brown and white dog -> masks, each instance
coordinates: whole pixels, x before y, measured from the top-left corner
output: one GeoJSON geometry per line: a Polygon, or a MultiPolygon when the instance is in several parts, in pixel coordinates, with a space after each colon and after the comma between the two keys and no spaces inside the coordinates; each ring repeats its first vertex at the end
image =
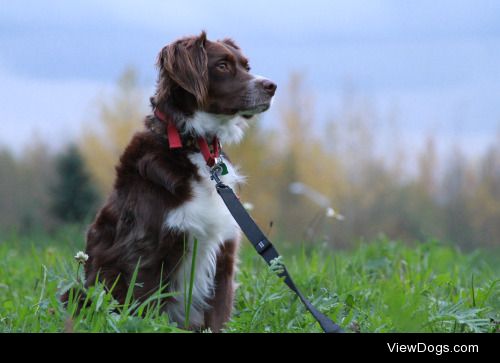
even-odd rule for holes
{"type": "MultiPolygon", "coordinates": [[[[201,137],[210,143],[216,136],[222,144],[238,142],[242,137],[248,120],[269,108],[277,86],[267,79],[250,74],[248,61],[233,40],[209,41],[203,31],[199,36],[182,38],[164,47],[158,57],[159,76],[155,95],[150,99],[156,112],[145,119],[146,130],[136,133],[124,152],[116,169],[116,179],[113,191],[88,230],[86,252],[89,256],[85,269],[87,285],[93,284],[98,279],[110,287],[118,279],[112,293],[119,302],[124,301],[134,269],[140,258],[140,266],[134,293],[135,299],[144,300],[158,290],[160,283],[168,285],[168,290],[178,292],[175,297],[165,300],[162,306],[172,320],[183,326],[185,322],[184,288],[189,285],[194,239],[198,242],[189,326],[193,330],[208,328],[218,332],[230,318],[233,303],[236,256],[240,237],[240,229],[217,193],[209,175],[209,168],[197,145],[197,139],[201,137]],[[179,132],[183,148],[169,148],[168,122],[172,123],[179,132]],[[166,115],[167,123],[163,119],[157,115],[166,115]]],[[[234,188],[242,179],[235,168],[227,162],[229,172],[221,178],[224,183],[234,188]]]]}

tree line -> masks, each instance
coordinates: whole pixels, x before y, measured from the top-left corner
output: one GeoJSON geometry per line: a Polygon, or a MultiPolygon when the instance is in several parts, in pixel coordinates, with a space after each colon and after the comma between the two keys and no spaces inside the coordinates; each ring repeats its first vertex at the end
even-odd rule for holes
{"type": "MultiPolygon", "coordinates": [[[[319,124],[314,114],[314,100],[301,76],[296,74],[291,77],[272,128],[264,129],[260,123],[252,123],[242,143],[226,147],[226,151],[249,179],[240,191],[242,200],[254,206],[251,213],[261,226],[275,238],[312,243],[324,242],[339,247],[349,247],[361,238],[368,240],[380,234],[409,241],[437,239],[457,244],[466,248],[500,246],[500,136],[496,137],[484,153],[473,159],[465,155],[458,144],[447,153],[437,152],[438,140],[429,134],[424,148],[415,152],[400,141],[394,120],[384,120],[393,125],[392,136],[383,139],[377,129],[378,116],[366,102],[348,92],[334,116],[319,124]],[[294,183],[304,185],[310,193],[299,193],[290,186],[294,183]],[[376,150],[381,144],[386,147],[383,154],[376,150]],[[320,204],[311,194],[322,197],[320,204]],[[408,164],[414,165],[413,171],[408,171],[408,164]]],[[[111,188],[115,165],[121,152],[134,132],[142,127],[142,120],[147,109],[134,72],[129,70],[120,78],[115,95],[99,103],[99,127],[86,130],[76,143],[57,155],[50,154],[42,141],[31,145],[21,156],[15,157],[7,150],[0,151],[0,229],[24,232],[36,229],[52,230],[65,223],[87,223],[111,188]]]]}

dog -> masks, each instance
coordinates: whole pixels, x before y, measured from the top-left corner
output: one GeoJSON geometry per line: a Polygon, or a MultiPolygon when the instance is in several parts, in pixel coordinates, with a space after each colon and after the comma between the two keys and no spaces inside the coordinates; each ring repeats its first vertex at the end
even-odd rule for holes
{"type": "MultiPolygon", "coordinates": [[[[135,134],[120,158],[113,190],[87,231],[86,252],[89,257],[85,265],[86,285],[90,286],[98,280],[105,284],[119,302],[124,303],[135,268],[139,266],[133,293],[135,300],[144,301],[162,286],[175,295],[162,300],[161,307],[179,326],[186,326],[185,289],[190,284],[193,253],[196,253],[188,328],[193,330],[210,329],[214,332],[219,332],[230,318],[233,305],[240,229],[216,191],[209,173],[215,157],[204,158],[203,147],[211,155],[222,145],[240,141],[250,120],[269,108],[277,87],[275,83],[265,78],[251,74],[248,61],[237,44],[231,39],[209,41],[203,31],[200,35],[181,38],[164,47],[159,54],[157,64],[159,71],[156,91],[150,102],[154,112],[145,118],[145,130],[135,134]],[[198,248],[194,252],[195,240],[198,248]]],[[[222,182],[235,189],[244,179],[226,157],[227,174],[222,176],[222,182]]]]}

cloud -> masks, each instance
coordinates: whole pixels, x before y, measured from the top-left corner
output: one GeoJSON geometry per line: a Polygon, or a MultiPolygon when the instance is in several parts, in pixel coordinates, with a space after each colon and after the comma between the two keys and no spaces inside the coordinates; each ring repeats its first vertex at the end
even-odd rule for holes
{"type": "Polygon", "coordinates": [[[14,76],[6,72],[0,66],[0,99],[2,100],[0,110],[1,129],[0,136],[0,146],[8,145],[14,152],[18,153],[36,137],[46,141],[51,148],[58,149],[69,141],[75,139],[86,122],[91,122],[95,120],[96,109],[92,106],[96,103],[99,94],[108,94],[112,90],[113,84],[94,81],[76,80],[59,80],[37,79],[14,76]]]}
{"type": "MultiPolygon", "coordinates": [[[[250,57],[253,69],[284,85],[291,70],[305,71],[313,90],[322,95],[337,94],[347,78],[362,92],[380,101],[381,107],[387,107],[395,100],[400,100],[401,116],[411,125],[420,116],[435,114],[436,105],[452,105],[462,102],[469,104],[464,123],[472,125],[475,121],[483,133],[492,133],[492,123],[500,118],[498,104],[491,96],[500,94],[500,24],[498,20],[500,1],[459,2],[448,0],[438,1],[333,1],[329,0],[232,2],[219,0],[175,1],[152,0],[148,1],[98,0],[75,1],[53,0],[49,1],[3,1],[0,16],[0,94],[3,98],[0,113],[3,122],[0,142],[28,140],[32,128],[39,129],[53,140],[57,137],[51,134],[67,128],[69,134],[77,132],[75,114],[83,113],[100,89],[109,89],[122,71],[130,65],[136,68],[148,87],[153,87],[156,75],[154,63],[158,51],[163,45],[180,36],[206,29],[210,38],[234,37],[250,57]],[[23,112],[27,102],[39,117],[33,118],[23,112]],[[458,102],[451,96],[456,89],[463,90],[458,102]],[[46,122],[56,126],[47,129],[46,122]]],[[[319,112],[328,112],[333,102],[323,95],[318,102],[319,112]]],[[[447,112],[440,116],[450,126],[457,116],[447,112]]]]}

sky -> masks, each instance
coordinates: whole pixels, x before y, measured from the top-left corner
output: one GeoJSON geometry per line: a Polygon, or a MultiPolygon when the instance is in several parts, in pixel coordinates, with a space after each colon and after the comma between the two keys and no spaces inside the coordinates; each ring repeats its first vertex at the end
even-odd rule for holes
{"type": "MultiPolygon", "coordinates": [[[[275,106],[280,104],[280,89],[284,89],[291,72],[297,71],[305,73],[307,86],[315,97],[317,118],[321,120],[338,113],[346,88],[353,89],[371,104],[381,118],[396,114],[405,141],[419,148],[430,133],[443,145],[458,143],[469,155],[481,152],[492,142],[500,127],[500,1],[426,1],[371,0],[359,1],[220,1],[155,1],[97,0],[75,1],[18,1],[0,0],[0,145],[19,152],[36,137],[43,139],[56,149],[78,135],[92,117],[97,99],[110,94],[120,74],[130,65],[138,71],[146,102],[153,90],[156,77],[155,61],[160,48],[181,36],[199,33],[203,28],[211,39],[233,37],[250,59],[253,71],[274,80],[278,85],[275,106]]],[[[264,126],[273,127],[274,110],[262,120],[264,126]]]]}

